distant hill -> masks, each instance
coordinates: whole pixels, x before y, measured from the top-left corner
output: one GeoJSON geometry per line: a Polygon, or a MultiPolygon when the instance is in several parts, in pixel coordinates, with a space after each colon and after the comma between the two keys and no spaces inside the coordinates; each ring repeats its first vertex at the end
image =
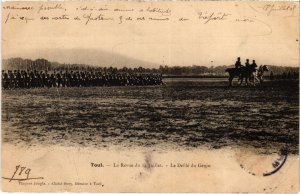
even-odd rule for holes
{"type": "Polygon", "coordinates": [[[2,58],[9,58],[18,57],[35,59],[44,58],[50,61],[55,61],[62,64],[64,63],[73,64],[89,64],[90,66],[105,67],[114,67],[119,68],[126,67],[130,67],[132,68],[141,66],[147,68],[159,67],[160,64],[156,64],[133,58],[122,55],[112,51],[111,52],[97,49],[42,49],[44,50],[30,51],[24,51],[21,55],[15,56],[5,56],[2,58]]]}

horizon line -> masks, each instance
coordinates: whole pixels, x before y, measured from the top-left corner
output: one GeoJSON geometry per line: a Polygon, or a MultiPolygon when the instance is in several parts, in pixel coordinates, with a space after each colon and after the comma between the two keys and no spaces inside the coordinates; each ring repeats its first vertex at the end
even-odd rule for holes
{"type": "MultiPolygon", "coordinates": [[[[202,65],[198,64],[182,65],[177,65],[161,64],[157,64],[157,67],[134,66],[132,67],[123,66],[121,67],[120,65],[117,67],[116,64],[114,65],[105,66],[101,65],[82,63],[69,63],[63,62],[51,61],[46,58],[35,58],[37,59],[18,57],[10,57],[6,58],[2,58],[2,60],[17,59],[19,58],[23,60],[28,60],[35,61],[39,59],[43,59],[46,60],[51,63],[57,63],[61,65],[80,65],[96,67],[112,67],[117,69],[126,67],[127,68],[137,68],[141,67],[145,68],[149,68],[153,69],[154,68],[158,68],[161,66],[166,67],[164,66],[171,67],[191,67],[195,66],[202,67],[209,67],[207,68],[216,67],[220,67],[224,66],[228,67],[230,66],[234,66],[234,64],[228,65],[202,65]]],[[[294,68],[298,67],[299,69],[300,64],[296,65],[289,65],[291,64],[285,65],[278,65],[266,64],[262,64],[260,65],[265,65],[279,67],[290,67],[294,68]]]]}

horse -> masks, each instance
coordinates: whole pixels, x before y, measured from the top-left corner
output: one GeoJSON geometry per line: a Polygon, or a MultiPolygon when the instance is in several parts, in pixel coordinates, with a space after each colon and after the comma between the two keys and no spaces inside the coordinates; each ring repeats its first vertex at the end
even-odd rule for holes
{"type": "Polygon", "coordinates": [[[241,73],[242,75],[243,69],[246,67],[242,67],[238,68],[228,68],[224,71],[229,73],[229,86],[232,86],[232,80],[235,78],[233,77],[237,77],[241,78],[241,73]]]}
{"type": "Polygon", "coordinates": [[[258,81],[259,79],[260,84],[264,83],[263,82],[263,76],[264,72],[268,72],[269,70],[269,69],[267,65],[262,65],[264,66],[260,66],[257,72],[256,77],[258,81]]]}
{"type": "MultiPolygon", "coordinates": [[[[265,65],[261,65],[258,70],[256,70],[251,74],[247,74],[248,77],[245,77],[246,83],[248,85],[247,79],[248,80],[253,82],[253,86],[255,86],[255,81],[259,82],[261,85],[263,81],[263,76],[264,72],[270,71],[269,70],[269,68],[265,65]]],[[[242,76],[241,79],[240,85],[242,84],[243,78],[242,76]]]]}
{"type": "Polygon", "coordinates": [[[257,79],[255,73],[256,75],[256,67],[251,65],[251,66],[242,67],[241,70],[241,72],[239,78],[240,81],[239,85],[241,85],[241,83],[242,85],[244,78],[247,86],[249,85],[248,81],[252,81],[250,80],[252,77],[253,83],[255,83],[255,79],[257,79]]]}
{"type": "Polygon", "coordinates": [[[240,86],[245,78],[246,85],[248,85],[248,80],[250,81],[251,77],[253,80],[253,85],[255,85],[255,80],[259,81],[261,84],[263,81],[263,76],[264,72],[269,70],[267,66],[266,65],[260,66],[257,72],[255,68],[251,66],[247,67],[233,68],[227,68],[225,71],[229,73],[229,86],[232,86],[232,81],[234,78],[235,77],[239,77],[240,82],[239,84],[240,86]]]}

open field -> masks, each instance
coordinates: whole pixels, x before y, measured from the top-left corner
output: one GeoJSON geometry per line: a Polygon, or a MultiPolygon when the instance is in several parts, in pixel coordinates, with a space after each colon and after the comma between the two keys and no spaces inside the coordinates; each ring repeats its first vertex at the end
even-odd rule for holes
{"type": "Polygon", "coordinates": [[[266,82],[260,87],[227,87],[227,79],[175,79],[165,79],[166,84],[162,86],[140,87],[57,88],[10,90],[2,90],[2,140],[7,143],[31,146],[50,145],[73,146],[79,146],[101,148],[113,146],[128,147],[154,147],[158,149],[172,149],[176,150],[205,148],[212,149],[217,149],[225,147],[246,147],[255,150],[260,153],[277,153],[280,148],[286,146],[290,153],[298,154],[299,121],[299,90],[298,81],[282,81],[266,82]]]}

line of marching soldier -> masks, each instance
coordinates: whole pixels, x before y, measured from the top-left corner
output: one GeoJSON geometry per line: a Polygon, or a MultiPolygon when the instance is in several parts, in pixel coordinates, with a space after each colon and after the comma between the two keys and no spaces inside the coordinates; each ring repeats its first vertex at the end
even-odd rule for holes
{"type": "Polygon", "coordinates": [[[55,72],[50,73],[46,71],[35,71],[16,70],[12,71],[10,70],[6,71],[2,70],[2,88],[6,89],[21,88],[59,87],[80,87],[103,86],[137,86],[158,85],[162,85],[162,75],[160,74],[133,73],[113,72],[89,71],[63,71],[55,72]]]}

